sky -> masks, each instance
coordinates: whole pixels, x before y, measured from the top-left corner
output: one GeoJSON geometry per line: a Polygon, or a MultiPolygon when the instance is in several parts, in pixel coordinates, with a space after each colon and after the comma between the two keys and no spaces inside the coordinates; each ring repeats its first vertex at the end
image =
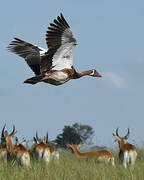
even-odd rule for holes
{"type": "Polygon", "coordinates": [[[129,142],[139,145],[144,143],[143,129],[144,125],[144,28],[144,1],[140,0],[135,1],[131,0],[126,0],[117,1],[113,0],[69,1],[64,0],[58,1],[55,0],[51,1],[46,0],[40,1],[29,0],[21,1],[17,0],[11,1],[6,0],[1,2],[0,9],[0,59],[1,63],[0,70],[0,128],[6,123],[7,130],[11,131],[13,124],[16,126],[18,136],[20,141],[24,137],[30,141],[37,131],[42,138],[48,130],[50,140],[55,139],[57,135],[61,133],[64,126],[76,123],[86,124],[92,126],[95,132],[93,139],[95,145],[117,146],[112,135],[118,126],[121,137],[127,133],[127,128],[130,128],[130,135],[129,142]],[[46,31],[49,24],[62,12],[79,44],[75,47],[74,54],[74,66],[77,71],[82,71],[90,69],[95,69],[104,76],[102,78],[84,77],[77,80],[72,80],[60,86],[54,86],[44,83],[40,83],[33,85],[23,83],[24,80],[34,75],[23,59],[12,53],[7,51],[7,47],[14,37],[17,37],[40,47],[47,48],[45,40],[46,31]]]}

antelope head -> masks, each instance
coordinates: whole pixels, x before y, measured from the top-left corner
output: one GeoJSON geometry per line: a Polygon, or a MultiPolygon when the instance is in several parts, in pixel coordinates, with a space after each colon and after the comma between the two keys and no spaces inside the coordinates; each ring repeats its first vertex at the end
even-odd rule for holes
{"type": "Polygon", "coordinates": [[[84,144],[81,142],[76,146],[79,148],[84,144]]]}
{"type": "Polygon", "coordinates": [[[1,138],[2,142],[5,142],[6,144],[7,149],[11,151],[13,146],[12,143],[12,138],[16,135],[17,131],[15,131],[15,127],[13,124],[13,129],[11,133],[9,135],[8,132],[9,131],[5,130],[6,125],[5,124],[2,130],[1,138]]]}
{"type": "Polygon", "coordinates": [[[67,147],[71,147],[72,149],[72,145],[67,143],[66,146],[67,147]]]}
{"type": "Polygon", "coordinates": [[[41,140],[38,136],[38,133],[36,131],[36,136],[34,137],[33,138],[36,144],[38,144],[43,143],[42,138],[41,140]]]}
{"type": "Polygon", "coordinates": [[[82,146],[82,142],[78,143],[80,144],[66,144],[67,148],[68,147],[74,148],[73,147],[78,149],[82,146]]]}
{"type": "Polygon", "coordinates": [[[129,128],[128,127],[128,132],[127,133],[124,137],[120,137],[118,134],[118,129],[117,127],[115,135],[113,132],[113,136],[115,137],[119,144],[119,147],[121,147],[121,145],[126,144],[126,140],[129,138],[130,132],[129,128]]]}

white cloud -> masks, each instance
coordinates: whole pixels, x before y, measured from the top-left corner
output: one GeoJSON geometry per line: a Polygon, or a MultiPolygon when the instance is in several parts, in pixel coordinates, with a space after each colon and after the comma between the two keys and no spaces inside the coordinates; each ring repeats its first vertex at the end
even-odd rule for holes
{"type": "Polygon", "coordinates": [[[118,88],[127,88],[127,84],[124,78],[121,77],[115,73],[111,72],[107,72],[103,74],[103,78],[102,78],[105,82],[109,83],[118,88]]]}

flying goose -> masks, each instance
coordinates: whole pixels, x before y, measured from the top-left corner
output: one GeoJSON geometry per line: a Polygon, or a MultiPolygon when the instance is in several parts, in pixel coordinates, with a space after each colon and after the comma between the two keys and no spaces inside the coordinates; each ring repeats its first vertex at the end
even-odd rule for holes
{"type": "Polygon", "coordinates": [[[94,69],[81,72],[78,72],[74,69],[73,64],[73,50],[74,48],[77,44],[77,42],[73,35],[69,25],[66,21],[62,13],[49,25],[47,33],[46,31],[46,43],[48,47],[48,50],[42,48],[31,44],[20,39],[16,38],[9,44],[8,49],[9,50],[17,54],[23,58],[24,58],[27,63],[32,70],[35,74],[35,76],[24,81],[24,83],[37,84],[35,83],[42,82],[49,83],[53,85],[60,85],[70,80],[71,79],[77,79],[83,76],[90,75],[88,76],[99,77],[103,77],[94,69]]]}

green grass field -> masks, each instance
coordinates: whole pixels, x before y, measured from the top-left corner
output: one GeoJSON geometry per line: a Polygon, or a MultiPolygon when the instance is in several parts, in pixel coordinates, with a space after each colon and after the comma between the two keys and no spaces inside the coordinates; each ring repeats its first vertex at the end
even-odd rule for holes
{"type": "Polygon", "coordinates": [[[108,164],[102,163],[96,163],[92,160],[87,160],[83,159],[79,160],[75,157],[75,155],[69,152],[61,152],[60,155],[60,159],[59,163],[54,163],[52,160],[47,167],[43,163],[39,163],[33,160],[31,160],[31,169],[26,169],[20,166],[19,166],[15,163],[14,165],[8,164],[7,165],[1,162],[0,165],[0,180],[144,180],[144,150],[140,150],[142,151],[138,151],[138,158],[133,168],[129,168],[125,169],[121,164],[120,166],[117,155],[117,152],[114,152],[115,162],[116,165],[114,167],[108,164]]]}

